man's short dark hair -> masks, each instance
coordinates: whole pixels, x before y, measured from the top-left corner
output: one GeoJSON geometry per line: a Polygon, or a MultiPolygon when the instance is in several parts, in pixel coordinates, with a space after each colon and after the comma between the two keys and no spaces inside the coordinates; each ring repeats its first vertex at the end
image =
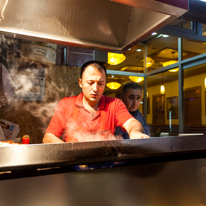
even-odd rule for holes
{"type": "Polygon", "coordinates": [[[82,76],[85,70],[88,66],[92,66],[96,68],[97,68],[101,73],[103,69],[104,70],[106,75],[106,69],[103,63],[98,61],[89,61],[85,63],[84,63],[81,68],[80,77],[81,79],[82,77],[82,76]]]}
{"type": "Polygon", "coordinates": [[[134,82],[128,82],[124,85],[123,90],[123,95],[125,95],[128,89],[136,89],[137,91],[137,89],[141,90],[142,93],[142,88],[138,83],[134,82]]]}

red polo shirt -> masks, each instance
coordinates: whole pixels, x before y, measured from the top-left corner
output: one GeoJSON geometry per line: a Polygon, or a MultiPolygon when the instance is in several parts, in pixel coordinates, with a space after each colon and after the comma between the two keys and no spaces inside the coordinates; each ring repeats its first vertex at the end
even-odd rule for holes
{"type": "Polygon", "coordinates": [[[101,140],[105,140],[114,139],[113,135],[116,127],[118,126],[122,126],[128,119],[132,118],[126,107],[122,101],[116,98],[108,97],[103,95],[100,100],[99,106],[94,116],[94,117],[84,108],[82,99],[83,97],[83,92],[77,96],[71,97],[66,97],[61,100],[57,106],[56,110],[46,131],[46,133],[51,133],[58,137],[63,136],[64,141],[71,142],[76,142],[101,140]]]}

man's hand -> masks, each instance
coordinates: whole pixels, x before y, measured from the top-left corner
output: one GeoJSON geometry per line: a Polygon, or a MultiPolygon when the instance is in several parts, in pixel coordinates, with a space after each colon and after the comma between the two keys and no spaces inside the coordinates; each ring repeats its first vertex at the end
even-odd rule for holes
{"type": "Polygon", "coordinates": [[[149,138],[149,136],[142,133],[143,132],[143,128],[141,123],[134,118],[130,118],[130,119],[126,121],[123,125],[123,128],[126,130],[130,137],[130,139],[136,139],[149,138]]]}
{"type": "Polygon", "coordinates": [[[63,143],[63,141],[59,138],[54,135],[55,134],[49,133],[45,133],[43,140],[43,143],[63,143]]]}
{"type": "Polygon", "coordinates": [[[130,139],[138,139],[151,138],[147,135],[142,133],[138,133],[132,132],[132,134],[130,134],[130,139]]]}

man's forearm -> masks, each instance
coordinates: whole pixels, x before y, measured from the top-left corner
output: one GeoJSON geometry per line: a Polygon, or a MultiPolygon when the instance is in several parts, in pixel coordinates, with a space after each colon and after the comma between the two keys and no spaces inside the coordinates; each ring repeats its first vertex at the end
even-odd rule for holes
{"type": "Polygon", "coordinates": [[[132,133],[143,133],[143,128],[141,123],[135,119],[133,119],[134,120],[131,120],[128,128],[129,132],[128,130],[129,137],[132,133]]]}
{"type": "Polygon", "coordinates": [[[132,119],[127,120],[124,124],[123,126],[129,135],[130,139],[135,139],[148,138],[150,137],[144,134],[143,133],[143,128],[141,123],[135,119],[134,118],[130,118],[132,119]]]}
{"type": "Polygon", "coordinates": [[[55,134],[50,133],[46,133],[44,136],[43,141],[43,143],[63,143],[63,141],[59,138],[54,135],[55,134]]]}

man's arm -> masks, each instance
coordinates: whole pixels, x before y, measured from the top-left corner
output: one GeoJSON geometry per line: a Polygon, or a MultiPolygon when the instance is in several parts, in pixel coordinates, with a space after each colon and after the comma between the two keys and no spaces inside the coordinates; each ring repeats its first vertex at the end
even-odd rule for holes
{"type": "Polygon", "coordinates": [[[63,141],[58,137],[51,133],[45,133],[43,140],[43,143],[63,143],[63,141]]]}
{"type": "Polygon", "coordinates": [[[126,130],[129,135],[130,139],[134,139],[149,138],[149,136],[148,135],[141,133],[143,132],[143,128],[141,123],[137,120],[134,118],[130,118],[130,119],[126,121],[123,125],[123,128],[126,130]]]}

